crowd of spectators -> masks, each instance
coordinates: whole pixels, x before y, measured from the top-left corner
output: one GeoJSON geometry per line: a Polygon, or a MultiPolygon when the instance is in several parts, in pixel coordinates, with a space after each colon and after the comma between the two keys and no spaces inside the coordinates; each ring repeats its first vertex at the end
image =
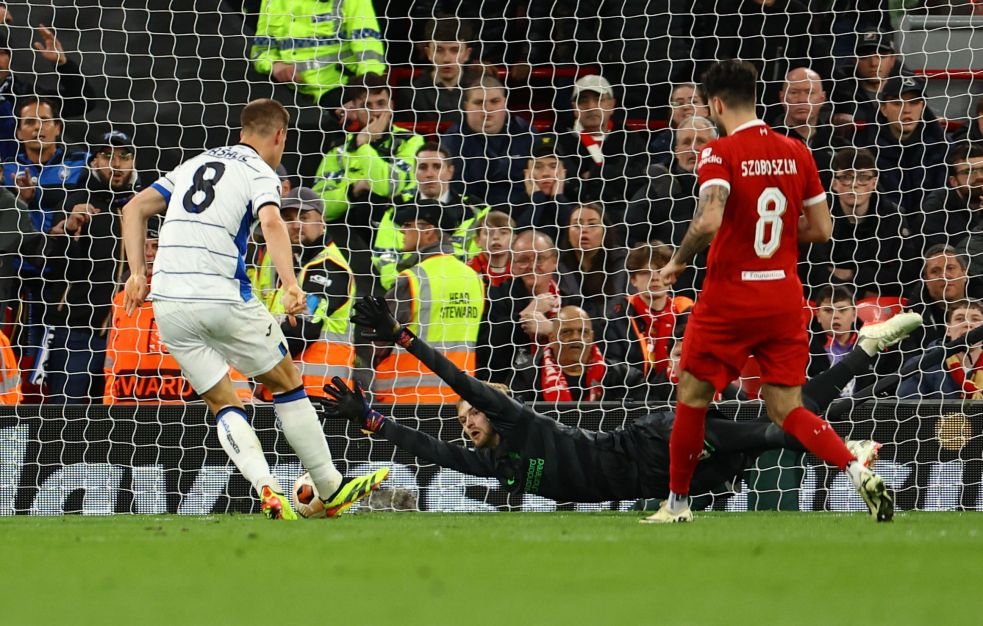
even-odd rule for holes
{"type": "MultiPolygon", "coordinates": [[[[311,303],[307,325],[289,329],[291,354],[306,364],[322,356],[373,391],[379,401],[441,402],[453,399],[399,348],[355,336],[344,318],[353,298],[368,293],[388,296],[398,318],[483,379],[506,384],[521,398],[549,402],[670,401],[686,314],[699,298],[705,256],[700,256],[673,287],[661,283],[658,272],[681,241],[697,205],[697,156],[719,134],[698,83],[699,72],[711,59],[741,57],[752,61],[761,74],[760,115],[778,130],[810,147],[829,193],[834,225],[832,241],[802,246],[800,270],[813,351],[810,374],[825,370],[853,348],[864,302],[894,302],[922,313],[926,326],[854,384],[863,387],[923,349],[983,322],[983,308],[974,300],[983,271],[983,112],[964,126],[941,118],[926,104],[926,81],[907,68],[883,15],[844,11],[831,22],[797,1],[746,0],[727,13],[707,10],[700,1],[666,17],[666,30],[697,32],[689,59],[664,33],[642,30],[606,35],[610,15],[631,15],[646,3],[585,1],[529,6],[524,53],[498,46],[516,27],[499,16],[443,13],[439,1],[417,22],[416,72],[398,74],[387,63],[387,46],[369,1],[345,2],[329,15],[306,3],[262,0],[249,53],[256,71],[291,87],[291,108],[318,117],[317,128],[297,130],[302,160],[295,171],[282,170],[284,208],[311,303]],[[515,82],[530,80],[537,67],[580,63],[575,73],[549,87],[549,131],[529,117],[530,101],[516,102],[515,82]],[[640,125],[628,123],[638,111],[655,112],[640,125]],[[650,36],[651,47],[624,44],[650,36]],[[664,110],[665,124],[652,122],[664,110]]],[[[4,364],[18,363],[26,395],[48,403],[192,399],[156,336],[150,308],[139,312],[147,321],[128,322],[115,302],[124,266],[120,242],[120,208],[142,187],[131,129],[98,128],[79,149],[62,143],[64,118],[82,116],[91,93],[86,81],[51,29],[38,26],[36,53],[56,68],[57,89],[46,92],[9,68],[12,51],[0,41],[0,295],[6,310],[0,344],[4,364]],[[159,383],[142,391],[129,379],[142,372],[159,383]],[[124,357],[122,345],[146,352],[146,359],[124,357]]],[[[975,348],[901,383],[905,396],[980,397],[983,383],[975,380],[981,350],[975,348]]],[[[254,232],[249,260],[255,295],[276,312],[276,280],[264,265],[263,241],[254,232]]],[[[0,379],[0,402],[8,397],[6,377],[0,379]]],[[[316,389],[317,374],[305,374],[305,384],[316,389]]]]}

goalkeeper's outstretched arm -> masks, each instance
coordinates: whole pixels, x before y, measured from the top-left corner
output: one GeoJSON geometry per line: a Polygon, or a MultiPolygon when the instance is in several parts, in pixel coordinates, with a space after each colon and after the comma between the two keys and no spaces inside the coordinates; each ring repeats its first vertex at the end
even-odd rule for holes
{"type": "Polygon", "coordinates": [[[495,477],[495,463],[490,453],[485,450],[471,451],[465,448],[442,441],[414,429],[399,424],[372,408],[358,383],[350,388],[340,377],[334,377],[330,383],[323,388],[327,397],[315,399],[321,405],[325,418],[343,418],[353,423],[365,433],[379,434],[398,447],[425,461],[475,476],[495,477]]]}
{"type": "Polygon", "coordinates": [[[352,322],[366,329],[365,334],[367,338],[393,342],[407,350],[444,381],[464,400],[484,412],[502,434],[507,434],[509,427],[527,416],[528,409],[514,399],[476,379],[460,369],[441,353],[416,336],[398,322],[389,309],[384,299],[366,296],[356,304],[352,322]]]}

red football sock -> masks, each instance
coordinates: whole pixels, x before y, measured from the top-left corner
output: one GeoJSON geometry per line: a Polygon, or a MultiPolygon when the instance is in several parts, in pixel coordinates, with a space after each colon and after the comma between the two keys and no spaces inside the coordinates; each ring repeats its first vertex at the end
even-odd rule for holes
{"type": "Polygon", "coordinates": [[[830,426],[827,422],[803,407],[798,407],[787,415],[782,425],[784,430],[796,438],[809,452],[842,470],[846,468],[847,464],[855,458],[843,441],[830,426]]]}
{"type": "Polygon", "coordinates": [[[671,433],[669,445],[670,457],[670,490],[677,495],[685,495],[689,493],[691,481],[703,449],[707,407],[696,408],[677,401],[675,419],[671,433]]]}

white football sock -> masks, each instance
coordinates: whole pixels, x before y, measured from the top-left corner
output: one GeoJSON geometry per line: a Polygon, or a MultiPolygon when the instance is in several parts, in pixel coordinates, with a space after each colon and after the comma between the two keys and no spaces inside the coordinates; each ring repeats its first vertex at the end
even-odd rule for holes
{"type": "Polygon", "coordinates": [[[671,513],[675,514],[681,512],[690,506],[690,500],[688,496],[681,496],[673,492],[670,492],[668,508],[671,513]]]}
{"type": "Polygon", "coordinates": [[[223,449],[239,470],[252,485],[258,494],[261,493],[262,487],[267,485],[279,492],[283,492],[278,482],[271,472],[256,434],[247,421],[245,412],[237,407],[226,407],[219,411],[217,418],[218,436],[223,449]]]}
{"type": "Polygon", "coordinates": [[[850,461],[845,469],[855,487],[859,488],[866,472],[864,465],[857,460],[850,461]]]}
{"type": "Polygon", "coordinates": [[[341,485],[342,475],[335,467],[319,420],[312,404],[304,391],[300,390],[274,396],[274,409],[280,421],[282,430],[290,445],[304,466],[310,473],[313,482],[321,498],[326,499],[333,495],[341,485]]]}

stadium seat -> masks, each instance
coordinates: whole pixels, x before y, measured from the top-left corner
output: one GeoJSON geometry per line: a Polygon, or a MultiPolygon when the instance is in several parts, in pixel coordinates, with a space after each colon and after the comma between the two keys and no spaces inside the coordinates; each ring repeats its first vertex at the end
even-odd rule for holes
{"type": "Polygon", "coordinates": [[[909,301],[903,297],[879,296],[873,296],[858,300],[856,304],[857,316],[865,324],[876,323],[886,321],[898,313],[902,312],[904,307],[909,301]]]}

